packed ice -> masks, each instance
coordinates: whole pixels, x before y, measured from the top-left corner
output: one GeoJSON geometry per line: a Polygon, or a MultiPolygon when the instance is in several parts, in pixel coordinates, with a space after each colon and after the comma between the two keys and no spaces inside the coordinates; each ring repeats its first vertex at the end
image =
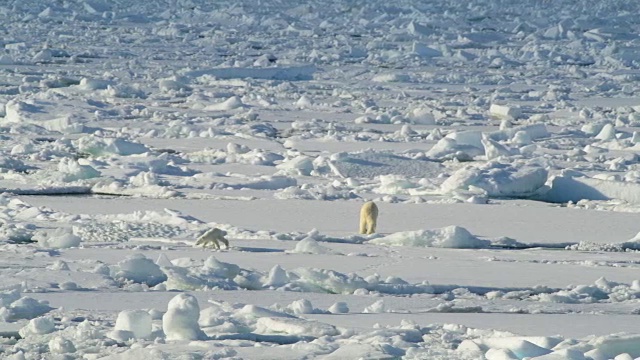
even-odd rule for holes
{"type": "Polygon", "coordinates": [[[640,84],[638,2],[547,1],[349,2],[338,1],[280,2],[182,0],[167,2],[86,0],[62,1],[8,0],[0,4],[0,143],[0,359],[46,359],[527,359],[616,360],[640,358],[639,302],[640,198],[640,84]],[[373,200],[379,209],[374,233],[359,234],[359,208],[373,200]],[[203,248],[196,240],[215,229],[224,234],[229,246],[203,248]]]}

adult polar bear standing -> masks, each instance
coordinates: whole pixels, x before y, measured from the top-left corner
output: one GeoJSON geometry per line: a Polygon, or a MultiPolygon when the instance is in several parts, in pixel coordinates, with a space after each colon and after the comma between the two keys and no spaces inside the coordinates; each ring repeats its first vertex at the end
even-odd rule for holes
{"type": "Polygon", "coordinates": [[[376,229],[378,213],[378,208],[376,204],[372,201],[368,201],[363,204],[360,211],[360,234],[374,234],[376,229]]]}

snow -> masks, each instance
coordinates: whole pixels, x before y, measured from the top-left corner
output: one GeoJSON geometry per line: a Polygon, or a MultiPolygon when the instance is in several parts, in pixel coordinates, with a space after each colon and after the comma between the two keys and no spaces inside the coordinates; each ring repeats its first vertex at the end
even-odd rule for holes
{"type": "Polygon", "coordinates": [[[38,241],[39,244],[44,247],[57,248],[65,248],[78,247],[81,243],[81,238],[67,231],[62,230],[58,228],[52,235],[46,233],[38,234],[34,235],[33,239],[38,241]]]}
{"type": "Polygon", "coordinates": [[[52,318],[47,316],[43,316],[30,320],[27,326],[26,326],[19,331],[20,336],[23,337],[46,334],[52,333],[55,329],[55,324],[52,318]]]}
{"type": "Polygon", "coordinates": [[[91,135],[82,137],[77,140],[77,148],[79,152],[90,154],[96,156],[113,154],[120,155],[128,155],[141,154],[149,151],[149,149],[143,145],[131,142],[121,138],[104,138],[91,135]]]}
{"type": "Polygon", "coordinates": [[[198,324],[200,316],[200,310],[198,302],[196,298],[190,295],[184,293],[175,296],[169,303],[167,312],[162,316],[162,328],[167,340],[193,340],[204,339],[204,335],[198,324]]]}
{"type": "Polygon", "coordinates": [[[519,118],[522,114],[521,108],[512,106],[497,104],[491,104],[489,111],[490,114],[496,117],[508,119],[515,119],[519,118]]]}
{"type": "Polygon", "coordinates": [[[120,331],[127,331],[131,332],[134,338],[141,339],[149,338],[152,333],[152,317],[147,311],[141,310],[126,310],[120,312],[117,317],[115,325],[115,330],[120,331]]]}
{"type": "Polygon", "coordinates": [[[321,245],[313,238],[313,234],[297,242],[294,249],[289,252],[294,253],[298,253],[319,254],[330,254],[334,252],[334,251],[327,247],[321,245]]]}
{"type": "Polygon", "coordinates": [[[481,240],[474,236],[467,229],[457,226],[450,226],[439,229],[412,231],[394,233],[383,237],[368,241],[373,244],[396,246],[411,246],[457,248],[481,248],[489,246],[489,242],[485,240],[481,240]]]}
{"type": "Polygon", "coordinates": [[[76,348],[73,343],[69,340],[61,337],[56,337],[48,342],[49,351],[54,354],[61,354],[72,353],[76,352],[76,348]]]}
{"type": "Polygon", "coordinates": [[[483,191],[488,195],[494,197],[529,197],[533,195],[541,188],[542,188],[547,180],[548,173],[546,169],[534,164],[530,165],[525,163],[516,162],[512,163],[502,163],[497,161],[493,161],[479,166],[469,165],[458,170],[450,177],[441,184],[440,188],[442,192],[451,192],[457,190],[468,190],[479,189],[483,191]]]}
{"type": "Polygon", "coordinates": [[[567,176],[560,175],[549,179],[550,187],[548,191],[541,196],[551,202],[565,202],[570,201],[577,202],[581,200],[604,200],[617,199],[637,205],[640,201],[638,197],[638,184],[634,182],[616,181],[604,180],[595,178],[567,176]]]}
{"type": "Polygon", "coordinates": [[[45,3],[32,0],[10,0],[0,5],[3,21],[0,61],[0,345],[0,359],[169,359],[317,359],[397,358],[412,359],[631,359],[639,357],[637,320],[640,285],[637,256],[639,246],[640,123],[638,22],[636,2],[544,2],[491,0],[480,5],[459,0],[444,2],[322,2],[183,1],[157,2],[87,0],[45,3]],[[357,230],[359,207],[371,200],[380,208],[376,234],[360,235],[357,230]],[[195,247],[198,237],[210,229],[224,230],[231,246],[220,249],[195,247]]]}
{"type": "Polygon", "coordinates": [[[138,253],[130,256],[119,262],[112,268],[113,276],[114,278],[127,280],[139,283],[144,283],[148,285],[153,286],[166,280],[167,278],[165,274],[158,265],[155,264],[152,260],[147,258],[142,254],[138,253]]]}

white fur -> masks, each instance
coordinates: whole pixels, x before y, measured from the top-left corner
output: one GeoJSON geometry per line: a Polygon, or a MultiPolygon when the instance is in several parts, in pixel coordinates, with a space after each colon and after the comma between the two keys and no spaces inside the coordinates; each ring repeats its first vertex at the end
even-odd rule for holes
{"type": "Polygon", "coordinates": [[[376,229],[378,213],[378,207],[373,201],[369,201],[364,203],[360,211],[360,218],[359,229],[360,234],[371,234],[375,233],[376,229]]]}
{"type": "Polygon", "coordinates": [[[229,241],[223,236],[227,236],[227,232],[223,230],[216,228],[212,228],[204,233],[198,238],[196,242],[196,246],[202,245],[204,249],[209,244],[210,244],[220,250],[220,242],[225,243],[227,250],[229,247],[229,241]]]}

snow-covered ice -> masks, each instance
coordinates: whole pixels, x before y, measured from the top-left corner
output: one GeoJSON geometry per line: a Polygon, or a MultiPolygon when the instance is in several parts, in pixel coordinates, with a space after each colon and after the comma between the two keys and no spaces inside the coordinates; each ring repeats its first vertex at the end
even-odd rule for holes
{"type": "Polygon", "coordinates": [[[167,340],[195,340],[204,339],[204,335],[198,323],[200,316],[200,310],[198,302],[196,298],[188,294],[183,293],[175,296],[169,303],[167,311],[162,318],[162,328],[167,340]]]}
{"type": "Polygon", "coordinates": [[[6,359],[170,359],[301,359],[631,359],[640,357],[637,322],[640,277],[638,271],[640,192],[640,126],[638,2],[536,1],[360,2],[150,1],[62,1],[8,0],[0,4],[2,36],[0,46],[0,354],[6,359]],[[369,200],[379,207],[376,234],[358,235],[359,208],[369,200]],[[204,249],[194,246],[200,235],[213,228],[226,232],[230,248],[204,249]]]}

